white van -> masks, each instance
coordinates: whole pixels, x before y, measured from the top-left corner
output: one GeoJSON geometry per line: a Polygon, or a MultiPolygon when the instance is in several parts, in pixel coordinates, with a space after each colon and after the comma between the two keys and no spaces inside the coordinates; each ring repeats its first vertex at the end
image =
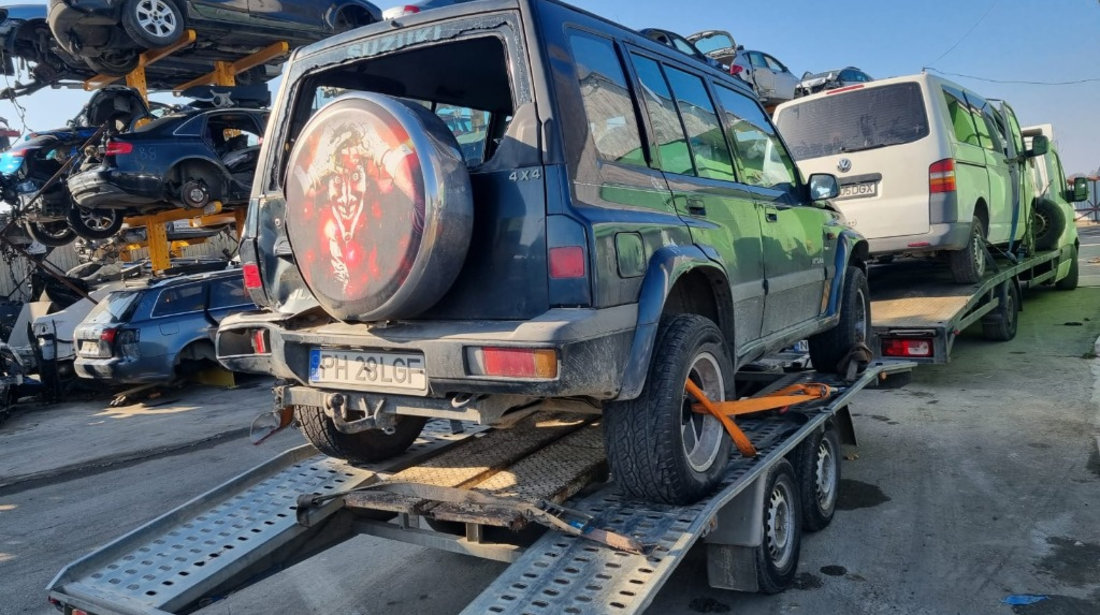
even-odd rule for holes
{"type": "Polygon", "coordinates": [[[872,256],[903,254],[946,254],[956,282],[965,283],[980,281],[987,267],[984,243],[1015,248],[1025,236],[1033,190],[1025,159],[1046,152],[1047,140],[1041,137],[1027,151],[1013,110],[1003,101],[987,101],[974,92],[939,77],[924,73],[838,88],[785,103],[775,110],[776,125],[804,173],[836,173],[842,190],[835,203],[852,226],[868,238],[872,256]]]}

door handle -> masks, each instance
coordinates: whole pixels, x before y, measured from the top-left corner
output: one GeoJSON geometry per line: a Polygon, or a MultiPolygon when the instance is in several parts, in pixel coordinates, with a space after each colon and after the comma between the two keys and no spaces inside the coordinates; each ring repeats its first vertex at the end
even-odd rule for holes
{"type": "Polygon", "coordinates": [[[779,215],[777,211],[765,211],[765,218],[767,222],[774,223],[778,222],[779,215]]]}
{"type": "Polygon", "coordinates": [[[689,214],[699,216],[706,216],[706,210],[704,202],[702,199],[694,198],[689,198],[687,201],[687,210],[689,214]]]}

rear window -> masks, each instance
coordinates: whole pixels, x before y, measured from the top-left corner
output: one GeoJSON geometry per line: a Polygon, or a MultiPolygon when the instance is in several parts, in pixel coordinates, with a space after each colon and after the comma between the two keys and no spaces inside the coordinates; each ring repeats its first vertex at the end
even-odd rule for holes
{"type": "Polygon", "coordinates": [[[891,85],[860,89],[804,102],[785,109],[778,115],[777,126],[796,160],[860,151],[913,142],[929,135],[929,126],[920,86],[916,83],[900,83],[891,85]]]}
{"type": "Polygon", "coordinates": [[[94,324],[108,324],[126,321],[137,304],[141,291],[118,291],[110,293],[90,311],[84,322],[94,324]]]}

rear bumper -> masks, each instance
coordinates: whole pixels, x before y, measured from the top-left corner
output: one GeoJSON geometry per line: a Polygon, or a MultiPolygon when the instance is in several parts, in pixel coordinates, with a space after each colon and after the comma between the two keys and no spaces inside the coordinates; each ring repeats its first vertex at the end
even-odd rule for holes
{"type": "Polygon", "coordinates": [[[138,359],[113,357],[101,359],[82,357],[77,357],[74,363],[74,371],[78,377],[87,379],[106,380],[123,384],[141,384],[168,381],[175,377],[171,366],[164,367],[163,362],[163,357],[145,358],[138,359]]]}
{"type": "Polygon", "coordinates": [[[944,250],[949,251],[960,250],[966,247],[970,236],[972,224],[969,222],[931,224],[929,232],[925,233],[892,237],[868,239],[870,254],[874,256],[902,253],[924,253],[944,250]]]}
{"type": "Polygon", "coordinates": [[[74,176],[68,180],[68,186],[74,202],[84,208],[90,209],[147,205],[162,201],[159,182],[154,180],[143,180],[120,182],[110,170],[94,169],[74,176]]]}
{"type": "Polygon", "coordinates": [[[297,327],[288,324],[284,316],[267,312],[238,314],[226,318],[219,328],[216,344],[218,359],[229,370],[268,374],[314,388],[337,392],[386,392],[368,387],[336,388],[329,384],[318,386],[309,383],[310,350],[317,348],[394,351],[423,354],[429,393],[424,397],[399,392],[395,395],[411,405],[435,406],[439,399],[456,394],[510,394],[542,398],[567,397],[614,398],[620,389],[638,317],[637,304],[604,309],[553,309],[529,321],[432,321],[401,323],[386,327],[342,323],[297,327]],[[553,379],[501,379],[468,374],[464,348],[473,346],[554,348],[558,353],[558,376],[553,379]],[[255,354],[250,340],[257,329],[264,331],[269,353],[255,354]]]}

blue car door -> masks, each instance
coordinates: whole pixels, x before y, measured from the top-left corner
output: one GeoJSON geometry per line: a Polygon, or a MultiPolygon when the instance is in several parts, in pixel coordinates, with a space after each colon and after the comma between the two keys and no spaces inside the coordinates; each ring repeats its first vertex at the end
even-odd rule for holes
{"type": "MultiPolygon", "coordinates": [[[[242,278],[235,276],[213,281],[209,284],[209,296],[207,304],[207,315],[212,323],[220,323],[225,317],[233,313],[256,308],[244,287],[242,278]]],[[[211,330],[211,338],[213,338],[213,331],[217,328],[215,324],[211,330]]]]}
{"type": "Polygon", "coordinates": [[[332,8],[330,4],[307,0],[248,0],[249,10],[253,18],[264,21],[272,21],[320,27],[326,14],[332,8]]]}

